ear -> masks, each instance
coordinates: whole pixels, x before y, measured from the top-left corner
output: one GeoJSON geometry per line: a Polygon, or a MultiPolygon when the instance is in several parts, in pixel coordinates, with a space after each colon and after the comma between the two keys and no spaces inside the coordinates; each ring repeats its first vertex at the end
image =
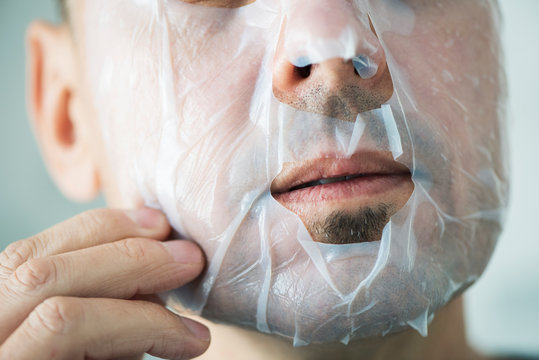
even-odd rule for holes
{"type": "Polygon", "coordinates": [[[76,50],[68,25],[54,25],[41,22],[33,22],[27,32],[27,45],[28,105],[35,133],[50,174],[62,192],[68,197],[77,201],[88,201],[96,197],[100,190],[97,167],[89,143],[88,119],[83,107],[82,88],[79,78],[76,50]]]}

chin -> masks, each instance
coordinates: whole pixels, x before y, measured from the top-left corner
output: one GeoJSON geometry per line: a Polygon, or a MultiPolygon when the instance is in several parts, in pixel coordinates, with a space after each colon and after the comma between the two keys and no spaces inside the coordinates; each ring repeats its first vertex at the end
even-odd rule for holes
{"type": "MultiPolygon", "coordinates": [[[[260,236],[260,214],[252,213],[244,220],[231,240],[207,298],[202,307],[193,309],[209,320],[288,338],[297,346],[313,343],[348,343],[414,329],[424,336],[436,313],[477,279],[488,261],[500,228],[490,221],[479,221],[470,226],[448,222],[444,228],[424,225],[436,223],[438,215],[430,202],[417,207],[413,225],[407,215],[413,205],[415,193],[406,206],[391,217],[391,221],[384,227],[381,239],[367,242],[338,245],[312,241],[309,231],[297,218],[296,214],[284,208],[269,195],[266,200],[273,203],[263,205],[281,214],[279,223],[269,223],[270,230],[266,239],[260,236]],[[463,240],[475,239],[481,250],[469,251],[463,245],[463,240]],[[407,230],[411,226],[416,230],[410,240],[407,230]],[[317,263],[316,251],[321,257],[317,263]],[[476,232],[482,230],[479,239],[476,232]]],[[[208,277],[202,277],[199,282],[176,292],[176,299],[186,305],[198,298],[189,297],[207,287],[208,277]]]]}

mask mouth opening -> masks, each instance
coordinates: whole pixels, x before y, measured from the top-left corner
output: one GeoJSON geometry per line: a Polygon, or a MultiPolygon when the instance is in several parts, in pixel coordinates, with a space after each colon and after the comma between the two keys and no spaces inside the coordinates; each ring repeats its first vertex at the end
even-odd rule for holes
{"type": "Polygon", "coordinates": [[[283,169],[271,184],[271,196],[284,207],[299,216],[311,235],[314,241],[329,244],[347,244],[377,241],[381,239],[383,229],[393,215],[405,205],[410,198],[414,189],[411,172],[406,166],[394,160],[390,152],[359,152],[348,158],[327,157],[303,161],[284,163],[283,169]]]}

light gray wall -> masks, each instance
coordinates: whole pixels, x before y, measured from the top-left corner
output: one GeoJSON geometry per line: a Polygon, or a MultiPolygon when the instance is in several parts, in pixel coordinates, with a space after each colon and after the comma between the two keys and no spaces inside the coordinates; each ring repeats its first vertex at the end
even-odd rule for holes
{"type": "MultiPolygon", "coordinates": [[[[539,0],[501,0],[502,10],[506,18],[507,31],[504,38],[508,55],[508,72],[510,81],[512,121],[511,129],[513,178],[511,207],[506,228],[489,268],[479,283],[470,290],[466,298],[469,337],[476,347],[489,352],[522,352],[539,355],[539,232],[535,227],[539,222],[539,191],[537,187],[539,176],[539,140],[539,119],[537,108],[539,102],[539,24],[536,20],[539,10],[539,0]]],[[[25,109],[24,82],[24,32],[29,21],[38,17],[54,20],[56,16],[52,0],[0,0],[0,238],[0,250],[12,241],[26,237],[88,208],[105,205],[102,200],[86,205],[73,204],[65,199],[52,184],[42,163],[32,136],[25,109]]]]}
{"type": "Polygon", "coordinates": [[[505,21],[505,32],[504,37],[509,81],[510,101],[510,130],[512,175],[511,204],[505,229],[487,271],[480,280],[467,294],[468,328],[469,336],[476,347],[491,351],[502,351],[507,348],[535,354],[539,356],[539,230],[535,227],[539,224],[539,111],[539,28],[539,0],[501,0],[500,2],[505,21]]]}

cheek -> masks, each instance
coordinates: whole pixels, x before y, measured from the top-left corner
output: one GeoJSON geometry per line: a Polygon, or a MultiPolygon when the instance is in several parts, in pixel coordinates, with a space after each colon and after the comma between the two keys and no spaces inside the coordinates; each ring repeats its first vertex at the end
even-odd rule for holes
{"type": "MultiPolygon", "coordinates": [[[[464,214],[479,205],[483,209],[495,208],[500,201],[500,189],[495,186],[479,188],[475,179],[480,179],[487,184],[494,183],[497,177],[503,178],[501,163],[503,156],[499,151],[504,135],[499,132],[504,118],[503,105],[503,79],[499,45],[494,17],[478,5],[471,4],[458,11],[447,8],[445,14],[417,12],[416,26],[409,37],[387,32],[381,35],[394,60],[392,72],[405,74],[396,80],[406,80],[396,86],[402,99],[410,96],[422,127],[427,127],[445,152],[443,158],[425,156],[424,160],[433,164],[440,163],[440,182],[445,181],[444,192],[439,195],[440,205],[452,201],[455,212],[464,214]]],[[[423,149],[423,154],[433,153],[428,149],[423,149]]],[[[421,153],[420,145],[416,142],[416,150],[421,153]]]]}
{"type": "Polygon", "coordinates": [[[417,110],[440,137],[447,140],[456,149],[469,149],[493,134],[484,134],[488,128],[499,120],[498,108],[502,86],[500,75],[500,50],[492,16],[480,6],[471,4],[464,9],[454,10],[450,5],[442,15],[434,12],[417,14],[417,24],[410,36],[403,36],[389,33],[382,36],[395,59],[396,64],[406,75],[405,93],[400,96],[411,96],[417,110]]]}
{"type": "Polygon", "coordinates": [[[140,192],[146,198],[157,198],[159,161],[168,161],[170,166],[177,166],[188,151],[198,155],[198,168],[211,168],[229,142],[233,134],[248,125],[250,105],[261,66],[264,49],[263,33],[255,31],[245,35],[242,28],[231,23],[193,17],[186,19],[173,8],[168,14],[168,22],[155,22],[149,9],[129,5],[120,13],[118,4],[98,1],[86,4],[85,27],[81,32],[84,39],[84,56],[87,76],[108,155],[110,168],[117,186],[121,205],[132,206],[140,201],[140,192]],[[250,45],[244,47],[236,45],[241,39],[250,45]],[[168,145],[169,154],[164,153],[164,143],[168,145]],[[109,17],[100,16],[108,12],[109,17]],[[122,17],[111,16],[121,13],[122,17]],[[100,19],[93,22],[88,19],[100,19]]]}
{"type": "Polygon", "coordinates": [[[228,49],[234,42],[233,38],[227,39],[223,35],[215,38],[210,38],[207,49],[196,49],[193,54],[186,56],[180,45],[180,38],[175,39],[171,49],[175,49],[172,55],[175,65],[173,72],[174,82],[173,99],[177,105],[176,110],[180,118],[179,134],[184,141],[200,137],[201,132],[213,136],[217,136],[216,142],[220,142],[219,137],[231,129],[245,125],[249,120],[249,109],[260,69],[262,59],[263,49],[253,49],[241,52],[241,57],[235,54],[228,49]],[[190,62],[189,58],[198,59],[190,62]]]}

